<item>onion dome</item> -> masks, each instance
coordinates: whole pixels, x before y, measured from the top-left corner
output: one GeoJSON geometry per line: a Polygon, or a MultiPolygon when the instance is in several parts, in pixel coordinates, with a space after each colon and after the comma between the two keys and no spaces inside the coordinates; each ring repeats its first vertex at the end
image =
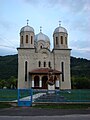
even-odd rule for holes
{"type": "Polygon", "coordinates": [[[49,41],[50,43],[50,40],[48,36],[42,33],[41,26],[40,28],[40,33],[36,34],[35,37],[35,41],[44,40],[42,41],[48,42],[49,41]]]}
{"type": "Polygon", "coordinates": [[[29,19],[28,21],[27,19],[27,25],[21,28],[20,33],[23,32],[34,32],[34,29],[30,26],[28,24],[29,19]]]}
{"type": "Polygon", "coordinates": [[[67,31],[63,26],[62,28],[60,22],[62,21],[59,21],[59,27],[58,27],[54,30],[54,34],[57,33],[64,32],[62,33],[67,33],[67,31]]]}

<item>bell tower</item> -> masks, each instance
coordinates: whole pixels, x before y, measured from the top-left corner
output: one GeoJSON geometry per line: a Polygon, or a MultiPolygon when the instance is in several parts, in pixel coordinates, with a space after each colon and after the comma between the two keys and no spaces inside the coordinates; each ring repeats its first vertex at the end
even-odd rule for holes
{"type": "Polygon", "coordinates": [[[54,30],[53,37],[54,48],[53,49],[54,61],[54,65],[55,69],[61,71],[62,73],[60,76],[60,82],[59,80],[61,87],[60,85],[60,89],[71,89],[71,85],[70,74],[70,53],[71,49],[68,48],[68,34],[67,30],[63,27],[61,25],[61,21],[59,21],[59,27],[58,27],[54,30]]]}
{"type": "Polygon", "coordinates": [[[61,21],[59,21],[59,27],[58,27],[54,30],[53,37],[54,49],[67,49],[68,47],[68,35],[67,30],[63,27],[61,27],[61,21]]]}
{"type": "Polygon", "coordinates": [[[21,28],[20,33],[20,48],[34,48],[34,35],[35,37],[34,33],[34,29],[28,25],[28,21],[30,20],[27,20],[27,25],[21,28]]]}

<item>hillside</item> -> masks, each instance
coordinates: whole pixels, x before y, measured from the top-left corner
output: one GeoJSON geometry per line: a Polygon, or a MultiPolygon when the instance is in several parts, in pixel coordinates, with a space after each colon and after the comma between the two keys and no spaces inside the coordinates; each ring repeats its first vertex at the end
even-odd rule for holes
{"type": "Polygon", "coordinates": [[[17,67],[18,63],[18,56],[16,55],[10,55],[6,56],[0,56],[0,79],[8,79],[12,76],[13,76],[17,78],[18,66],[17,67]]]}
{"type": "MultiPolygon", "coordinates": [[[[17,79],[18,65],[17,67],[18,61],[18,56],[16,55],[10,55],[6,56],[0,56],[0,79],[8,79],[12,76],[16,77],[17,79]]],[[[85,59],[81,58],[79,58],[71,57],[71,76],[74,77],[85,77],[90,79],[90,60],[85,59]]]]}
{"type": "Polygon", "coordinates": [[[90,79],[90,60],[84,59],[83,58],[79,58],[71,57],[71,76],[78,77],[85,77],[90,79]]]}

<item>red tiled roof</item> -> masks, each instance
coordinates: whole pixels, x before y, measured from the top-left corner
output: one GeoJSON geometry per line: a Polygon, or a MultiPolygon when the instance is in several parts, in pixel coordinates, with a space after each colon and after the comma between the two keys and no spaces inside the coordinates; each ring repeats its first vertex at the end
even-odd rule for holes
{"type": "Polygon", "coordinates": [[[54,73],[55,74],[60,74],[61,72],[57,70],[48,68],[38,68],[40,69],[35,69],[29,72],[31,74],[38,74],[36,73],[41,74],[48,74],[50,71],[54,73]]]}

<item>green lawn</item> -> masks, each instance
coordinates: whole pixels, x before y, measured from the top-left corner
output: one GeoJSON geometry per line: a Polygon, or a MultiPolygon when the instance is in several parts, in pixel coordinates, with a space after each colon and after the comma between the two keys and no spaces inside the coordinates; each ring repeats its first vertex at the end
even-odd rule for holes
{"type": "Polygon", "coordinates": [[[0,109],[3,108],[8,108],[12,107],[12,105],[8,103],[2,103],[1,101],[0,105],[0,109]]]}

